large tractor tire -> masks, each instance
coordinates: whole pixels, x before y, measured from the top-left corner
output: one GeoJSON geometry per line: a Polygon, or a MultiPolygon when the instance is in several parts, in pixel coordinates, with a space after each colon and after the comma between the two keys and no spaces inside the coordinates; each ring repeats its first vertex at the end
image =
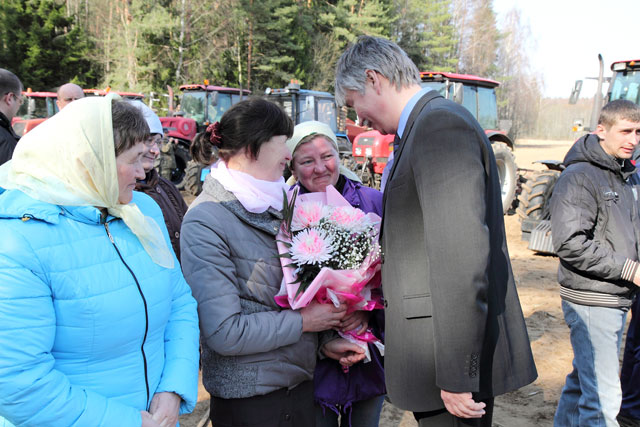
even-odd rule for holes
{"type": "Polygon", "coordinates": [[[188,148],[183,145],[179,144],[174,147],[175,162],[176,166],[171,175],[171,180],[176,186],[180,190],[184,189],[185,182],[184,178],[187,165],[191,158],[188,148]]]}
{"type": "Polygon", "coordinates": [[[556,182],[560,174],[560,171],[548,170],[534,172],[528,180],[522,184],[522,191],[518,198],[518,204],[517,213],[521,220],[521,227],[523,240],[529,240],[531,232],[540,221],[549,219],[550,215],[550,211],[549,202],[556,182]]]}
{"type": "Polygon", "coordinates": [[[194,196],[198,196],[202,191],[202,184],[201,177],[202,171],[205,166],[190,159],[185,170],[185,174],[183,180],[183,190],[190,194],[194,196]]]}
{"type": "Polygon", "coordinates": [[[497,166],[501,189],[501,195],[503,207],[503,213],[507,213],[511,207],[514,200],[517,184],[517,168],[514,155],[509,147],[504,142],[493,141],[492,146],[497,166]]]}

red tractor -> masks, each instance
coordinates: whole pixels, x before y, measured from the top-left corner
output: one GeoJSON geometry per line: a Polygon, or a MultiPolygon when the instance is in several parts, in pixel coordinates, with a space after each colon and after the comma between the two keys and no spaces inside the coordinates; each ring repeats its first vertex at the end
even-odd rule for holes
{"type": "MultiPolygon", "coordinates": [[[[502,200],[505,213],[509,210],[514,199],[517,185],[517,168],[513,154],[514,143],[506,134],[506,130],[499,130],[495,89],[499,86],[499,82],[472,75],[466,75],[443,72],[427,72],[420,72],[423,87],[428,87],[437,91],[446,98],[455,101],[468,109],[482,126],[491,142],[496,159],[502,190],[502,200]]],[[[394,135],[382,135],[376,131],[367,131],[358,135],[353,142],[353,155],[360,169],[360,174],[363,181],[376,188],[380,188],[380,178],[388,159],[389,155],[393,150],[393,143],[394,135]]]]}
{"type": "MultiPolygon", "coordinates": [[[[12,125],[17,135],[22,136],[59,111],[56,102],[57,98],[57,94],[53,92],[33,92],[29,87],[23,94],[25,101],[12,121],[12,125]]],[[[106,89],[84,89],[85,96],[104,96],[110,92],[110,87],[106,89]]],[[[144,98],[144,94],[131,92],[115,92],[125,99],[133,99],[142,101],[144,98]]]]}
{"type": "Polygon", "coordinates": [[[25,101],[20,107],[16,115],[12,120],[12,126],[17,135],[22,136],[59,111],[56,104],[57,96],[55,92],[33,92],[30,88],[22,93],[25,101]]]}
{"type": "Polygon", "coordinates": [[[172,164],[170,178],[179,188],[195,195],[200,193],[202,187],[203,170],[209,165],[201,165],[191,160],[189,149],[191,142],[197,133],[205,130],[208,125],[219,120],[225,111],[251,93],[249,90],[209,85],[206,79],[204,84],[191,84],[179,86],[181,93],[178,107],[174,112],[172,91],[169,87],[169,103],[170,117],[160,117],[162,125],[171,142],[170,147],[171,153],[166,157],[170,157],[172,164]]]}

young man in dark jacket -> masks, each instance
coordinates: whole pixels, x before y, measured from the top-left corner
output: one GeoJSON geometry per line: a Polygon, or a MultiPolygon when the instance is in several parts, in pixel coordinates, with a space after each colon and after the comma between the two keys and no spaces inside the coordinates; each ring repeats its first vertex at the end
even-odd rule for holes
{"type": "Polygon", "coordinates": [[[12,129],[11,122],[23,102],[22,87],[21,81],[11,72],[5,69],[0,68],[0,165],[11,159],[19,138],[12,129]]]}
{"type": "Polygon", "coordinates": [[[554,426],[618,426],[616,419],[621,404],[621,392],[618,371],[619,350],[626,316],[640,282],[638,246],[640,242],[640,219],[638,213],[638,193],[640,186],[636,170],[630,159],[640,139],[640,107],[628,101],[619,100],[607,104],[602,110],[596,132],[578,139],[563,160],[567,167],[558,180],[551,201],[551,214],[553,245],[560,259],[558,275],[564,316],[570,331],[571,343],[574,351],[573,370],[567,377],[555,416],[554,426]]]}

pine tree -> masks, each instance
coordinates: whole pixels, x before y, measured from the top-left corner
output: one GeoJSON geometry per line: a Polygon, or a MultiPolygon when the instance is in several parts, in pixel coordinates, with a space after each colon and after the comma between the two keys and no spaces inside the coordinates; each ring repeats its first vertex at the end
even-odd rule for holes
{"type": "Polygon", "coordinates": [[[398,18],[394,25],[394,36],[398,43],[421,70],[453,71],[458,61],[456,53],[457,33],[453,24],[453,17],[451,13],[451,0],[396,0],[396,13],[398,18]]]}
{"type": "Polygon", "coordinates": [[[0,47],[0,62],[4,67],[12,70],[21,80],[25,87],[31,87],[37,90],[52,89],[66,82],[73,81],[81,85],[93,85],[99,76],[87,56],[91,45],[82,28],[74,23],[74,17],[66,15],[65,7],[52,0],[4,0],[0,12],[0,37],[2,41],[0,47]]]}

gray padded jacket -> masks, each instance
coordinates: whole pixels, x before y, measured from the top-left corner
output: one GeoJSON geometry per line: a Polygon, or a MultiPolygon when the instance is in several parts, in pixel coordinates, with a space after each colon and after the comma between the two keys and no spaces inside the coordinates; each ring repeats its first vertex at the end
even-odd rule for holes
{"type": "Polygon", "coordinates": [[[577,140],[565,157],[566,168],[560,176],[553,190],[550,207],[553,245],[560,259],[558,274],[562,298],[576,304],[610,307],[629,307],[637,287],[631,282],[638,266],[638,246],[640,242],[640,219],[638,215],[638,199],[640,188],[636,169],[629,160],[619,162],[603,150],[596,135],[589,134],[577,140]]]}
{"type": "Polygon", "coordinates": [[[220,398],[244,398],[268,393],[283,388],[292,388],[304,381],[312,380],[316,359],[317,333],[302,333],[302,317],[299,312],[282,309],[273,301],[282,281],[282,272],[275,240],[275,236],[282,220],[281,212],[272,209],[260,214],[249,213],[232,194],[224,189],[220,183],[208,174],[203,187],[203,191],[191,205],[183,221],[181,232],[182,270],[198,303],[202,346],[203,383],[209,393],[220,398]]]}

